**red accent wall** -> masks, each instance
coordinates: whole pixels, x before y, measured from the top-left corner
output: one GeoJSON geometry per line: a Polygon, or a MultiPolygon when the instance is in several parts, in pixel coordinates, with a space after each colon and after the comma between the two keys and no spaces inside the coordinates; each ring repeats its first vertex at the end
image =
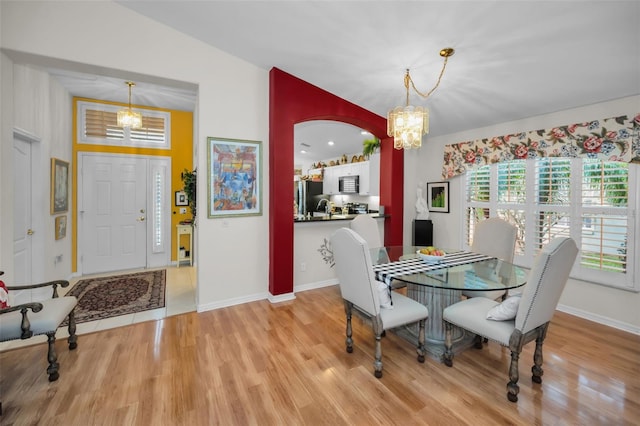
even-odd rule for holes
{"type": "Polygon", "coordinates": [[[404,160],[404,152],[393,149],[392,139],[386,136],[386,119],[276,68],[270,70],[269,128],[269,260],[269,291],[274,296],[293,292],[294,250],[294,224],[292,216],[292,184],[294,164],[294,124],[312,120],[332,120],[347,123],[367,130],[382,140],[381,151],[380,184],[380,205],[385,206],[385,213],[391,216],[385,220],[385,245],[401,245],[402,241],[404,160]]]}

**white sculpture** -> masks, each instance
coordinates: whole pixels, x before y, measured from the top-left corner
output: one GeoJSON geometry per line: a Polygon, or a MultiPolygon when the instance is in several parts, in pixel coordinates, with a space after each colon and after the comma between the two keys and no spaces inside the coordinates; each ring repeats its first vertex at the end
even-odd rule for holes
{"type": "Polygon", "coordinates": [[[416,219],[421,220],[425,220],[429,219],[429,214],[428,205],[426,200],[423,196],[422,184],[419,182],[417,190],[417,197],[415,206],[416,208],[416,219]]]}

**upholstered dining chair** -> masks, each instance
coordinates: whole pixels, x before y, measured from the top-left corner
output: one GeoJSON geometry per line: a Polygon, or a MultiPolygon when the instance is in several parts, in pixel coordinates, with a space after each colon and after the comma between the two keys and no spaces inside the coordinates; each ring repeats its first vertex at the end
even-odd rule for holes
{"type": "Polygon", "coordinates": [[[382,377],[383,366],[382,362],[381,339],[384,331],[407,324],[415,323],[419,324],[417,353],[419,362],[424,362],[425,356],[425,322],[429,314],[427,307],[399,293],[391,292],[386,284],[375,280],[369,247],[367,243],[361,236],[351,229],[347,228],[341,228],[333,233],[331,240],[338,279],[346,316],[346,352],[353,353],[352,322],[352,314],[354,309],[371,319],[375,340],[374,374],[378,378],[382,377]],[[387,309],[380,306],[386,302],[391,302],[387,309]],[[383,300],[388,298],[392,300],[383,300]]]}
{"type": "Polygon", "coordinates": [[[371,249],[381,247],[383,246],[382,241],[376,220],[370,216],[365,214],[359,214],[350,222],[350,228],[353,230],[365,240],[371,249]]]}
{"type": "Polygon", "coordinates": [[[74,310],[78,300],[73,296],[58,297],[57,287],[66,288],[70,283],[64,279],[38,284],[19,286],[7,286],[8,292],[23,290],[28,290],[50,286],[52,287],[52,298],[43,301],[26,303],[0,309],[0,342],[19,339],[27,339],[37,335],[46,335],[48,340],[48,350],[47,359],[49,363],[47,370],[49,381],[56,381],[59,377],[59,366],[55,349],[56,332],[61,323],[68,318],[68,346],[70,350],[77,349],[76,327],[74,310]]]}
{"type": "MultiPolygon", "coordinates": [[[[505,220],[498,218],[489,218],[479,222],[476,227],[473,238],[471,249],[472,252],[484,254],[511,263],[513,262],[517,232],[516,227],[505,220]]],[[[485,297],[495,300],[504,299],[506,295],[506,291],[500,290],[492,291],[463,291],[462,293],[466,298],[479,297],[485,297]]]]}
{"type": "Polygon", "coordinates": [[[533,358],[532,379],[534,383],[541,383],[543,374],[542,365],[543,360],[542,347],[549,325],[578,253],[578,249],[573,239],[566,237],[556,237],[540,251],[528,276],[527,283],[518,303],[512,305],[515,295],[501,303],[491,299],[479,297],[463,300],[447,307],[443,311],[443,319],[445,323],[445,344],[444,363],[451,368],[453,364],[453,357],[451,336],[453,326],[457,326],[494,341],[511,350],[511,361],[509,369],[509,381],[507,385],[507,398],[514,403],[518,400],[519,387],[518,359],[524,345],[535,340],[536,344],[533,358]]]}
{"type": "MultiPolygon", "coordinates": [[[[389,257],[380,235],[377,220],[368,215],[362,214],[357,216],[350,222],[350,228],[353,230],[365,240],[371,250],[372,256],[375,256],[374,262],[379,263],[385,263],[389,262],[389,257]]],[[[395,289],[406,287],[406,283],[398,280],[392,280],[391,287],[395,289]]]]}

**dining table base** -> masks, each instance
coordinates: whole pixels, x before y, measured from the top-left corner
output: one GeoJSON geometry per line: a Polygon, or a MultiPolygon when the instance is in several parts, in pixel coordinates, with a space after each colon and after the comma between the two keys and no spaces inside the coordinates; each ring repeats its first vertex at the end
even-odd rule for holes
{"type": "MultiPolygon", "coordinates": [[[[406,296],[421,303],[427,307],[429,311],[429,317],[425,325],[425,345],[426,351],[429,356],[442,362],[445,349],[445,326],[442,317],[444,309],[452,304],[460,301],[462,297],[462,291],[453,289],[442,289],[425,286],[408,284],[406,288],[406,296]]],[[[474,335],[470,335],[460,328],[454,326],[452,329],[452,349],[455,354],[472,346],[474,342],[474,335]]],[[[414,343],[418,342],[418,328],[417,323],[394,329],[394,332],[400,336],[414,343]]]]}

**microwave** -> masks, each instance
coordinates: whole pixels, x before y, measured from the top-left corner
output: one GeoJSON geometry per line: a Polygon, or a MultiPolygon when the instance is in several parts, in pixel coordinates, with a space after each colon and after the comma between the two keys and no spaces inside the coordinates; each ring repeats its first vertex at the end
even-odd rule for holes
{"type": "Polygon", "coordinates": [[[339,193],[346,194],[359,194],[359,176],[355,175],[350,175],[348,176],[342,176],[338,178],[338,189],[339,193]]]}

